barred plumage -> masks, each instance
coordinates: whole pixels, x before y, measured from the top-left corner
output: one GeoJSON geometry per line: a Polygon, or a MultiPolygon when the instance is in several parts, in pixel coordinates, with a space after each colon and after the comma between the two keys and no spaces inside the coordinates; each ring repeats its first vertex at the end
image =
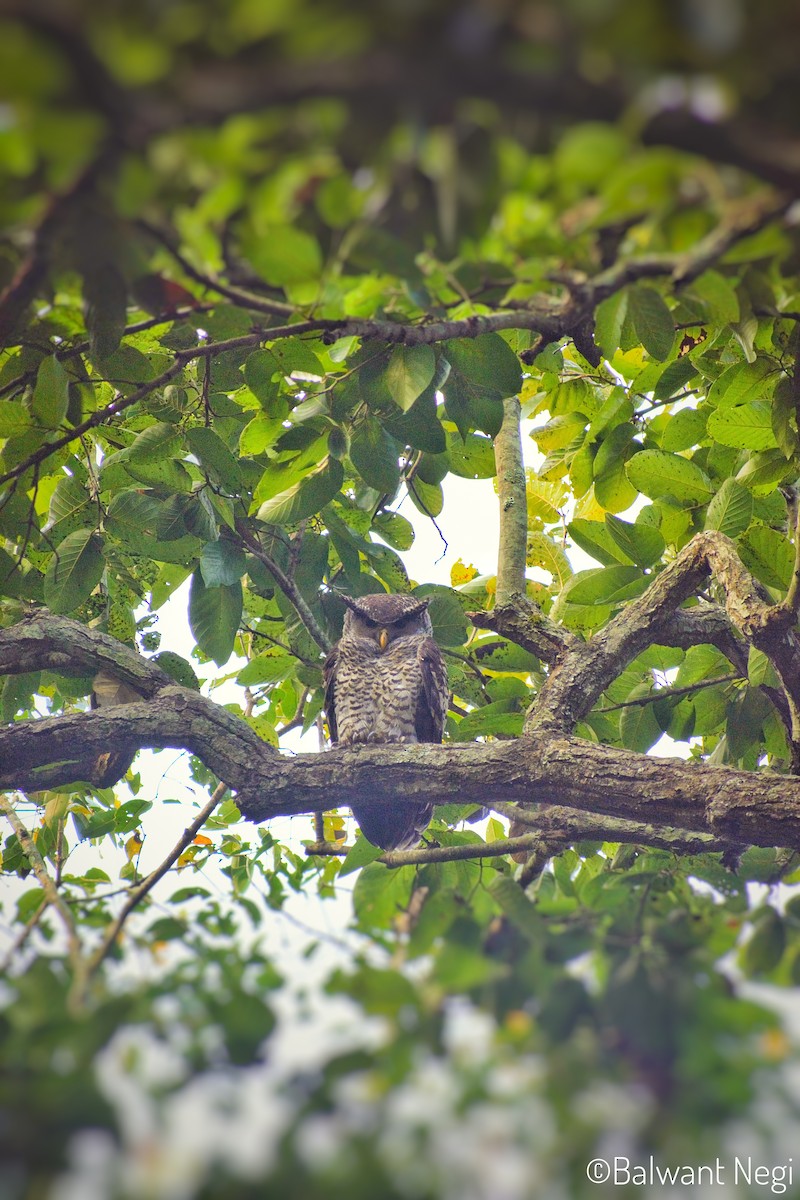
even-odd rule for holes
{"type": "MultiPolygon", "coordinates": [[[[407,595],[374,594],[354,599],[343,597],[347,606],[342,637],[325,661],[326,709],[332,741],[336,744],[441,742],[449,698],[446,665],[433,636],[426,601],[407,595]]],[[[403,849],[416,845],[433,812],[430,804],[388,806],[375,803],[364,797],[364,803],[353,804],[353,812],[366,839],[385,849],[403,849]]]]}

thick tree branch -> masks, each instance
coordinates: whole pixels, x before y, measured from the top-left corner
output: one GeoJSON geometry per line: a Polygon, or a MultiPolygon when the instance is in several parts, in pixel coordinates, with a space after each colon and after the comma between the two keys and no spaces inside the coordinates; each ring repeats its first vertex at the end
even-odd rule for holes
{"type": "Polygon", "coordinates": [[[85,778],[85,766],[111,744],[119,753],[140,748],[184,748],[197,755],[238,794],[237,801],[245,816],[256,821],[350,805],[355,797],[385,804],[458,801],[491,806],[495,801],[527,805],[556,804],[598,814],[695,831],[739,842],[800,848],[800,780],[767,772],[746,772],[648,756],[543,732],[504,743],[361,747],[287,758],[259,739],[245,722],[197,694],[178,687],[167,687],[153,700],[60,717],[20,722],[0,730],[0,788],[38,790],[85,778]]]}
{"type": "Polygon", "coordinates": [[[534,603],[524,597],[516,603],[501,605],[488,612],[468,612],[467,616],[475,627],[495,632],[527,650],[549,665],[554,665],[570,650],[583,644],[579,638],[564,628],[549,620],[534,603]]]}

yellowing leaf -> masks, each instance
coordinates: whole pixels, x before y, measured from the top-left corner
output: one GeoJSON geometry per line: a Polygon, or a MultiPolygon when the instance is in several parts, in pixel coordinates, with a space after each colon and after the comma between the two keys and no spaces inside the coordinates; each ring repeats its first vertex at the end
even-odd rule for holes
{"type": "Polygon", "coordinates": [[[132,861],[140,853],[143,843],[141,839],[136,835],[132,835],[125,843],[125,850],[128,861],[132,861]]]}
{"type": "Polygon", "coordinates": [[[193,840],[193,845],[202,846],[209,846],[213,844],[212,839],[207,836],[199,833],[193,840]]]}
{"type": "Polygon", "coordinates": [[[553,582],[562,587],[572,574],[572,569],[563,547],[545,534],[533,532],[528,534],[527,543],[527,565],[540,568],[548,572],[553,578],[553,582]]]}
{"type": "Polygon", "coordinates": [[[561,520],[560,507],[565,503],[567,491],[565,483],[561,480],[555,481],[546,481],[529,473],[526,486],[527,505],[529,516],[541,518],[545,523],[552,524],[561,520]]]}
{"type": "Polygon", "coordinates": [[[460,557],[451,568],[450,576],[452,586],[457,587],[468,582],[474,578],[480,573],[471,563],[468,567],[460,557]]]}

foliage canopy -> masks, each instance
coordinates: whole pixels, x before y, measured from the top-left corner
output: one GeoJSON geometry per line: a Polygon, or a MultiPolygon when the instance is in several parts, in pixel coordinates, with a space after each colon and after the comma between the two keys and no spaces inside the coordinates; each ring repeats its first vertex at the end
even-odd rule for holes
{"type": "Polygon", "coordinates": [[[793,989],[800,973],[800,806],[800,538],[800,243],[797,222],[797,15],[792,5],[674,7],[650,2],[465,4],[228,3],[54,4],[4,6],[0,69],[13,94],[0,131],[1,211],[8,230],[0,255],[0,543],[4,920],[11,929],[3,1001],[2,1147],[13,1196],[53,1195],[89,1129],[122,1138],[127,1156],[107,1159],[99,1193],[212,1196],[520,1197],[591,1194],[585,1163],[603,1152],[697,1164],[730,1150],[737,1122],[773,1112],[754,1143],[763,1163],[787,1158],[793,1047],[766,989],[757,1004],[747,979],[793,989]],[[385,590],[426,594],[454,693],[444,745],[281,755],[322,722],[322,659],[342,629],[341,597],[385,590]],[[449,583],[411,578],[404,557],[422,523],[447,519],[451,477],[495,483],[502,518],[499,562],[454,563],[449,583]],[[113,1086],[122,1077],[166,1119],[210,1082],[237,1118],[185,1163],[180,1189],[158,1165],[130,1170],[142,1145],[113,1086]],[[425,847],[383,856],[360,837],[343,857],[345,822],[334,810],[365,785],[386,804],[433,797],[439,806],[425,847]],[[341,1003],[351,1023],[341,1053],[323,1046],[310,1073],[268,1065],[310,970],[316,1005],[341,1003]],[[197,804],[171,853],[164,800],[138,750],[185,749],[197,804]],[[334,954],[324,937],[286,966],[275,924],[304,897],[321,928],[352,888],[352,919],[334,954]],[[176,597],[187,596],[191,662],[169,643],[176,597]],[[304,845],[266,818],[318,812],[304,845]],[[241,1130],[272,1126],[264,1161],[245,1160],[241,1130]],[[665,735],[686,746],[687,762],[645,756],[665,735]],[[280,1083],[279,1109],[251,1090],[253,1078],[280,1083]],[[464,823],[482,803],[493,812],[482,826],[464,823]]]}

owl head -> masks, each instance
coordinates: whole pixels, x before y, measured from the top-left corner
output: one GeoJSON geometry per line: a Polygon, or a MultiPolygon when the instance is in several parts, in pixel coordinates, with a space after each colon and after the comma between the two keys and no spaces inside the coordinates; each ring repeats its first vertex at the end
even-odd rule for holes
{"type": "Polygon", "coordinates": [[[383,650],[394,640],[412,635],[432,635],[432,623],[427,610],[429,601],[404,594],[391,594],[379,593],[356,598],[340,596],[348,610],[345,616],[343,638],[360,638],[374,642],[383,650]]]}

